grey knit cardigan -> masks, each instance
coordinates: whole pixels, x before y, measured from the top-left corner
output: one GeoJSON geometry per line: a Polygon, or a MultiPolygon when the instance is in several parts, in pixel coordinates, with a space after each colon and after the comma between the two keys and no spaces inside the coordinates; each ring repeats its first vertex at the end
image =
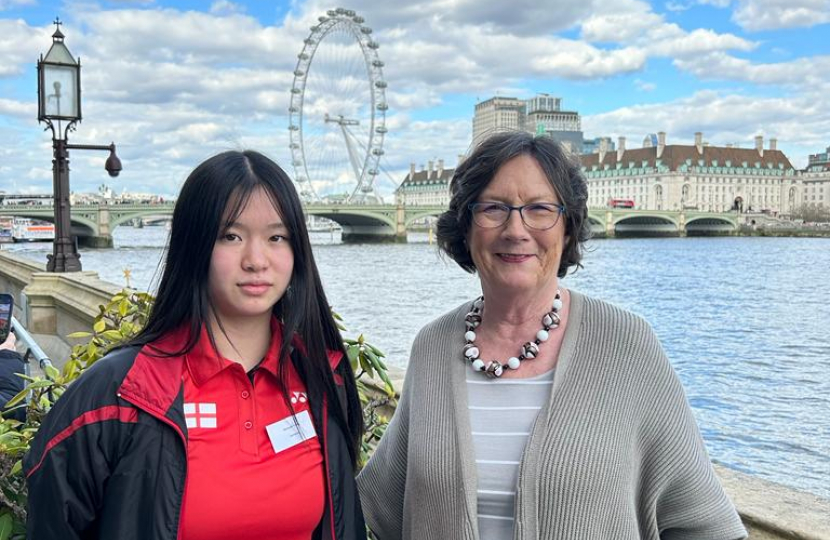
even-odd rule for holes
{"type": "MultiPolygon", "coordinates": [[[[520,464],[517,490],[514,539],[610,540],[649,539],[735,540],[747,536],[740,519],[717,479],[680,383],[650,326],[643,319],[609,304],[572,292],[569,316],[549,403],[539,413],[520,464]]],[[[478,539],[476,471],[465,384],[466,363],[462,358],[464,318],[471,305],[470,301],[423,327],[414,341],[399,407],[375,453],[357,481],[367,522],[380,540],[399,539],[473,540],[478,539]]]]}

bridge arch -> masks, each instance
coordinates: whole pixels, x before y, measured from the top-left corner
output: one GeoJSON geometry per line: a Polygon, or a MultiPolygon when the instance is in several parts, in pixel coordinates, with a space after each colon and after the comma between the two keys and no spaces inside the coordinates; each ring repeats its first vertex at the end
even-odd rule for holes
{"type": "Polygon", "coordinates": [[[638,236],[664,236],[679,235],[682,230],[678,221],[674,218],[667,215],[642,213],[634,215],[626,215],[614,216],[611,224],[613,227],[615,236],[637,235],[638,236]]]}
{"type": "Polygon", "coordinates": [[[687,219],[685,229],[686,234],[690,236],[711,235],[722,235],[734,233],[738,227],[737,219],[724,216],[710,216],[700,215],[687,219]]]}
{"type": "Polygon", "coordinates": [[[415,222],[426,217],[438,217],[444,212],[439,209],[431,209],[429,210],[421,211],[412,213],[407,215],[405,222],[405,227],[408,228],[415,222]]]}
{"type": "Polygon", "coordinates": [[[305,206],[305,213],[326,218],[339,224],[342,229],[341,237],[344,242],[380,242],[388,241],[397,242],[406,240],[406,232],[403,226],[403,215],[398,216],[398,208],[376,205],[334,206],[330,205],[314,204],[305,206]]]}
{"type": "Polygon", "coordinates": [[[112,231],[119,226],[124,224],[133,222],[137,218],[162,217],[171,217],[173,212],[164,211],[160,211],[155,213],[151,212],[135,212],[131,213],[127,212],[118,214],[110,219],[110,231],[112,231]]]}

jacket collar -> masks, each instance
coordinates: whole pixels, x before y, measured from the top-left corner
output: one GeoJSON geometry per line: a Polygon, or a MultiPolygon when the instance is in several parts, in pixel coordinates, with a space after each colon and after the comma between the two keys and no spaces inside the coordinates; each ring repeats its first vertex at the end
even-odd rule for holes
{"type": "MultiPolygon", "coordinates": [[[[164,417],[180,393],[183,369],[191,369],[191,374],[199,385],[226,367],[221,362],[230,362],[218,355],[213,348],[203,327],[199,342],[187,355],[169,355],[182,350],[189,336],[189,330],[186,325],[170,333],[153,343],[142,347],[119,389],[120,394],[151,412],[164,417]],[[208,360],[204,363],[191,361],[191,357],[208,360]]],[[[272,342],[261,367],[276,375],[278,367],[277,357],[282,341],[282,325],[275,317],[272,321],[272,342]]],[[[330,366],[334,371],[343,357],[342,351],[327,351],[330,366]]],[[[306,348],[296,334],[292,337],[292,346],[304,354],[306,348]]]]}
{"type": "MultiPolygon", "coordinates": [[[[200,386],[216,375],[234,364],[234,362],[223,357],[216,350],[211,342],[206,326],[203,325],[199,340],[192,350],[187,353],[184,359],[185,365],[196,385],[200,386]]],[[[267,371],[274,377],[278,377],[278,354],[283,341],[282,336],[282,324],[273,316],[271,322],[271,342],[265,355],[258,367],[267,371]]]]}

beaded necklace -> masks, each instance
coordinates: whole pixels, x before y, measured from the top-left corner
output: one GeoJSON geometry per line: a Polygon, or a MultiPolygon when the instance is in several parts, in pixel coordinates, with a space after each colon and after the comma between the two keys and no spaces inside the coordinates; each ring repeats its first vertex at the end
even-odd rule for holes
{"type": "Polygon", "coordinates": [[[481,296],[474,301],[471,311],[464,317],[466,325],[464,355],[471,363],[473,370],[484,373],[489,378],[501,377],[505,367],[514,370],[518,369],[523,361],[527,359],[533,359],[538,356],[540,344],[548,340],[550,330],[555,329],[560,325],[561,319],[559,313],[563,306],[561,298],[561,291],[557,289],[551,310],[542,317],[542,329],[537,332],[534,340],[526,342],[521,346],[519,355],[510,357],[504,365],[496,359],[486,363],[479,358],[480,350],[475,344],[476,334],[475,330],[480,324],[482,319],[481,314],[484,304],[484,297],[481,296]]]}

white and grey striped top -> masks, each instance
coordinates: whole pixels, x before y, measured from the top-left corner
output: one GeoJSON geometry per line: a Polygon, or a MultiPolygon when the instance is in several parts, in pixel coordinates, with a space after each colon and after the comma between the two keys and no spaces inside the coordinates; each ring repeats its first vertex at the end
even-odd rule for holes
{"type": "Polygon", "coordinates": [[[489,379],[468,368],[466,380],[468,399],[468,407],[478,475],[477,494],[478,523],[481,540],[509,540],[513,538],[515,500],[519,465],[530,433],[539,411],[549,399],[554,377],[554,369],[535,377],[522,379],[489,379]]]}

